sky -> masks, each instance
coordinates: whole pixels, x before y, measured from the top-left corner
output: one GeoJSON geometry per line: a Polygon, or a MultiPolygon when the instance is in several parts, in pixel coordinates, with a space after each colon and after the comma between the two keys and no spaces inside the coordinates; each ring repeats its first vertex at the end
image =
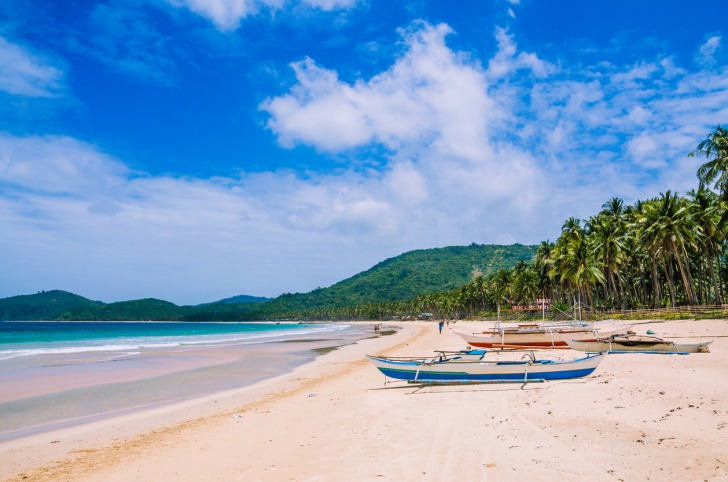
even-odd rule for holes
{"type": "Polygon", "coordinates": [[[725,32],[728,3],[723,0],[586,2],[579,0],[132,0],[3,0],[0,4],[0,298],[59,288],[105,302],[155,297],[187,306],[241,294],[271,297],[329,286],[410,250],[472,244],[535,244],[557,238],[565,219],[592,217],[613,196],[631,204],[669,190],[683,194],[697,186],[696,171],[702,160],[686,157],[715,126],[728,123],[728,39],[725,32]]]}

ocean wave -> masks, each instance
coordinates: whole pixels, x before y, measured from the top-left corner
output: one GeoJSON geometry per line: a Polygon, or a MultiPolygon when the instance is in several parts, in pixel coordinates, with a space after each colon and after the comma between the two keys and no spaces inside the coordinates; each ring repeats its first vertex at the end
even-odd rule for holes
{"type": "Polygon", "coordinates": [[[296,329],[280,329],[265,331],[186,335],[154,336],[123,337],[69,341],[62,341],[43,343],[44,347],[34,343],[29,346],[18,346],[11,348],[0,349],[0,361],[21,357],[60,355],[93,352],[122,352],[143,349],[161,349],[187,346],[224,345],[238,344],[245,345],[277,342],[292,338],[325,332],[335,332],[347,329],[350,325],[329,325],[317,324],[303,325],[290,323],[296,329]]]}

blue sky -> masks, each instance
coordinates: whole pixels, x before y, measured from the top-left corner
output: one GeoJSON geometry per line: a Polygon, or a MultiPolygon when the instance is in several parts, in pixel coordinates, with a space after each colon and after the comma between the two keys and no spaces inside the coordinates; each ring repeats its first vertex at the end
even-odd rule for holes
{"type": "Polygon", "coordinates": [[[484,1],[292,0],[157,0],[61,1],[4,0],[0,10],[0,298],[60,288],[106,302],[153,297],[190,305],[240,294],[271,296],[328,286],[405,251],[453,245],[535,243],[556,238],[565,218],[593,216],[612,195],[631,203],[671,190],[683,193],[697,186],[695,172],[701,160],[686,157],[716,124],[728,122],[728,41],[725,37],[726,2],[513,0],[484,1]]]}

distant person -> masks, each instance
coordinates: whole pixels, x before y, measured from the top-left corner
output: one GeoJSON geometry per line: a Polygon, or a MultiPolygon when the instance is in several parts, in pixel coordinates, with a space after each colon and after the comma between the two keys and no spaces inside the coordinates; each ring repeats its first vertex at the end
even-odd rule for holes
{"type": "Polygon", "coordinates": [[[444,322],[441,320],[438,324],[439,332],[441,335],[442,331],[444,325],[444,322]]]}

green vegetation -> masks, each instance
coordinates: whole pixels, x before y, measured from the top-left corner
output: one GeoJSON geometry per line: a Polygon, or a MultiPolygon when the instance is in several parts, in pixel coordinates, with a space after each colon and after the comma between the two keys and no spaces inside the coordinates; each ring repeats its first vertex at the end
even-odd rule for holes
{"type": "Polygon", "coordinates": [[[97,301],[92,301],[80,296],[60,290],[38,292],[34,295],[23,295],[0,299],[0,320],[58,320],[63,319],[67,313],[74,311],[93,310],[104,304],[97,301]]]}
{"type": "Polygon", "coordinates": [[[209,304],[181,307],[162,300],[148,299],[106,304],[61,291],[54,291],[35,295],[11,297],[0,301],[0,320],[160,320],[209,321],[244,321],[278,319],[330,319],[377,318],[387,309],[388,303],[415,298],[420,295],[439,292],[463,285],[477,274],[494,272],[499,269],[507,268],[519,261],[531,259],[535,251],[534,247],[520,245],[504,246],[480,245],[473,244],[466,247],[452,247],[413,251],[384,261],[364,272],[327,288],[320,288],[308,293],[285,294],[273,300],[258,299],[243,295],[209,304]]]}
{"type": "MultiPolygon", "coordinates": [[[[231,297],[220,300],[215,303],[244,303],[263,302],[271,300],[269,298],[252,296],[248,295],[239,295],[231,297]]],[[[213,303],[207,303],[210,304],[215,304],[213,303]]]]}
{"type": "Polygon", "coordinates": [[[301,309],[316,307],[336,307],[411,299],[419,296],[456,288],[466,283],[478,274],[489,274],[514,265],[518,261],[531,259],[535,252],[534,247],[517,244],[509,246],[471,244],[470,246],[450,247],[411,251],[399,256],[385,260],[372,268],[324,289],[318,289],[306,294],[285,294],[270,303],[283,307],[301,309]]]}

